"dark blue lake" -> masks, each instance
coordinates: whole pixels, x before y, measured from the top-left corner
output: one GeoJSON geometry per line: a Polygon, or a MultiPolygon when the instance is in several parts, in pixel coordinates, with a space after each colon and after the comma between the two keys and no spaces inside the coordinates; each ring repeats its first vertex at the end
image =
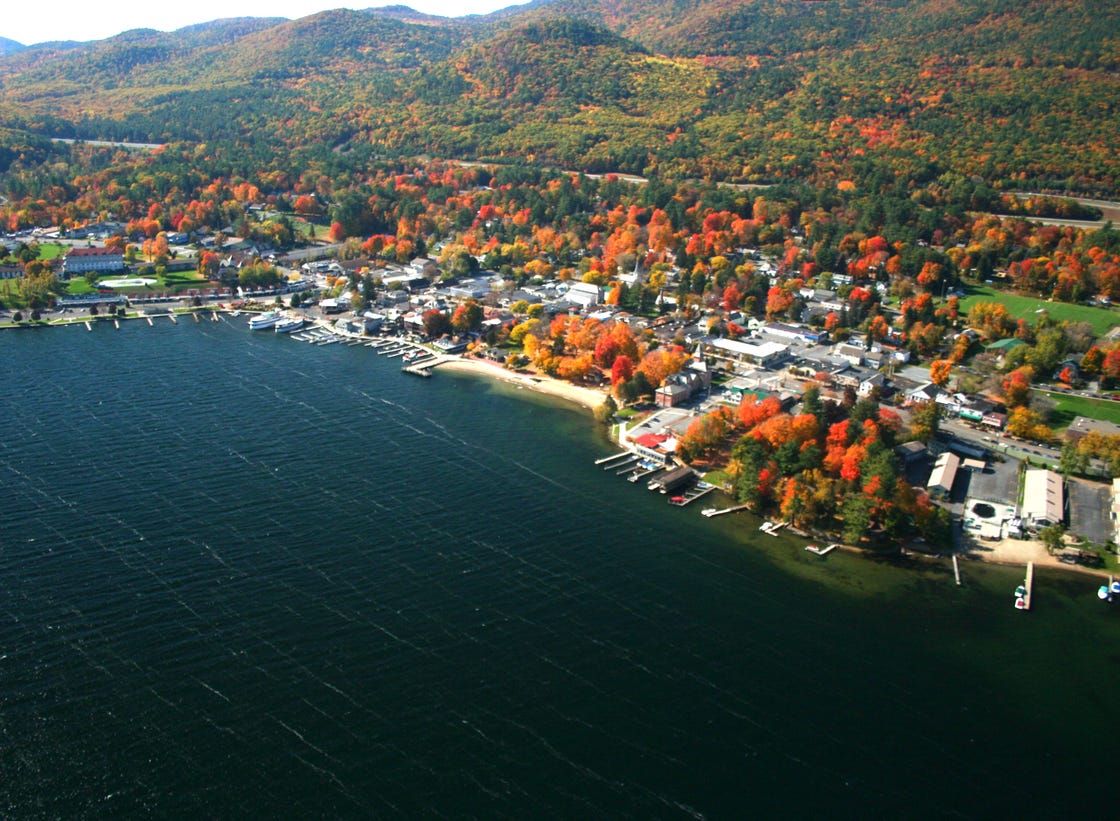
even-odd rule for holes
{"type": "Polygon", "coordinates": [[[1120,606],[1098,603],[1091,578],[1043,571],[1036,575],[1035,610],[1025,615],[1011,606],[1021,569],[965,565],[962,588],[943,565],[895,566],[848,555],[811,556],[797,542],[761,536],[747,515],[705,519],[593,465],[613,448],[583,410],[504,385],[451,372],[417,380],[366,348],[308,345],[225,318],[220,322],[131,322],[0,334],[0,815],[8,817],[710,817],[1052,817],[1105,808],[1112,790],[1120,606]]]}

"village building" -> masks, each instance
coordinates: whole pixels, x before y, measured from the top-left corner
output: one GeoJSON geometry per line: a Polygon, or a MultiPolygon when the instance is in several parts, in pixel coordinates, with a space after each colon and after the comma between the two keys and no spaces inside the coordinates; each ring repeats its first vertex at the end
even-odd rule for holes
{"type": "Polygon", "coordinates": [[[764,368],[771,368],[789,357],[789,346],[774,342],[766,342],[758,343],[720,338],[708,339],[704,347],[705,354],[717,360],[721,360],[733,364],[748,364],[764,368]]]}
{"type": "Polygon", "coordinates": [[[895,453],[902,459],[904,464],[910,464],[919,460],[927,455],[928,449],[926,445],[917,441],[909,441],[901,444],[895,447],[895,453]]]}
{"type": "Polygon", "coordinates": [[[68,278],[92,272],[106,272],[123,270],[125,266],[123,254],[114,248],[96,247],[98,248],[72,248],[66,253],[62,270],[62,278],[68,278]]]}
{"type": "Polygon", "coordinates": [[[565,295],[568,302],[584,310],[598,307],[602,298],[602,293],[600,287],[591,283],[575,282],[570,285],[565,295]]]}
{"type": "Polygon", "coordinates": [[[1062,476],[1054,471],[1043,469],[1030,469],[1025,472],[1023,483],[1023,497],[1021,512],[1025,524],[1029,527],[1039,528],[1063,522],[1064,516],[1064,490],[1062,476]]]}
{"type": "Polygon", "coordinates": [[[931,497],[935,499],[942,499],[950,495],[960,466],[960,457],[953,453],[945,451],[937,459],[927,485],[927,489],[931,497]]]}
{"type": "Polygon", "coordinates": [[[1120,435],[1120,425],[1107,421],[1094,419],[1082,416],[1076,416],[1067,429],[1066,438],[1067,442],[1076,443],[1090,432],[1096,432],[1104,435],[1113,436],[1120,435]]]}
{"type": "Polygon", "coordinates": [[[1120,477],[1113,478],[1110,515],[1112,520],[1114,532],[1113,543],[1120,546],[1120,477]]]}

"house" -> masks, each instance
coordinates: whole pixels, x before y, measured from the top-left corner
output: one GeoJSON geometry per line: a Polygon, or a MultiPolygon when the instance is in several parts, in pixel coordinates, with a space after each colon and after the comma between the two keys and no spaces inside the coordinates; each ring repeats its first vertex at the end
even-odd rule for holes
{"type": "Polygon", "coordinates": [[[946,451],[939,455],[927,484],[927,489],[931,497],[935,499],[942,499],[950,495],[961,462],[960,457],[953,453],[946,451]]]}
{"type": "Polygon", "coordinates": [[[1023,521],[1029,527],[1039,528],[1062,522],[1064,518],[1064,487],[1061,475],[1053,471],[1044,469],[1034,469],[1025,471],[1023,483],[1023,498],[1021,510],[1023,521]]]}
{"type": "Polygon", "coordinates": [[[896,446],[895,453],[903,460],[904,464],[910,464],[926,456],[928,450],[925,444],[917,441],[909,441],[896,446]]]}
{"type": "Polygon", "coordinates": [[[905,405],[913,404],[937,399],[937,398],[945,392],[931,382],[926,382],[913,389],[905,393],[905,405]]]}
{"type": "Polygon", "coordinates": [[[833,347],[833,356],[843,360],[853,366],[859,366],[863,361],[866,351],[862,348],[852,345],[844,343],[840,343],[833,347]]]}
{"type": "Polygon", "coordinates": [[[83,275],[90,272],[100,272],[119,271],[125,268],[123,253],[113,248],[97,247],[95,248],[71,248],[65,256],[62,272],[64,278],[83,275]]]}
{"type": "Polygon", "coordinates": [[[0,267],[0,280],[24,278],[25,274],[25,268],[21,265],[4,265],[0,267]]]}
{"type": "Polygon", "coordinates": [[[655,402],[662,407],[674,407],[687,401],[711,385],[711,375],[703,361],[694,360],[689,367],[667,377],[664,384],[655,392],[655,402]]]}

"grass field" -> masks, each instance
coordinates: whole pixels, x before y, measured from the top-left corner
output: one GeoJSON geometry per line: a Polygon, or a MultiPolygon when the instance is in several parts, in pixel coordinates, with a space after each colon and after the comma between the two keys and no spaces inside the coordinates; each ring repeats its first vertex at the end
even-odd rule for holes
{"type": "Polygon", "coordinates": [[[1120,402],[1107,400],[1100,400],[1037,389],[1036,393],[1046,396],[1056,403],[1055,417],[1053,421],[1053,428],[1064,429],[1071,423],[1075,416],[1083,416],[1091,418],[1120,424],[1120,402]]]}
{"type": "Polygon", "coordinates": [[[1120,323],[1120,312],[1114,309],[1048,301],[1037,297],[1022,296],[980,285],[966,287],[966,296],[960,300],[961,313],[966,314],[971,307],[978,302],[996,302],[1004,305],[1013,317],[1033,321],[1039,309],[1045,309],[1055,321],[1084,321],[1090,323],[1098,336],[1120,323]]]}
{"type": "Polygon", "coordinates": [[[41,243],[39,246],[39,259],[44,260],[50,260],[58,258],[64,255],[69,250],[69,246],[56,243],[41,243]]]}

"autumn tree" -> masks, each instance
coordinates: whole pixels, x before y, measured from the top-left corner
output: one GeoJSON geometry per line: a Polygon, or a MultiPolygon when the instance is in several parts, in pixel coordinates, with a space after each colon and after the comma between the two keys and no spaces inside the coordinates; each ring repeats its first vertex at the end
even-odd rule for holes
{"type": "Polygon", "coordinates": [[[911,420],[910,435],[913,440],[926,444],[932,441],[938,432],[941,415],[941,407],[935,400],[931,399],[914,404],[911,409],[911,420]]]}
{"type": "Polygon", "coordinates": [[[1009,373],[1002,383],[1004,402],[1009,408],[1026,407],[1030,402],[1031,386],[1034,376],[1034,369],[1028,365],[1017,368],[1009,373]]]}
{"type": "Polygon", "coordinates": [[[948,383],[951,373],[952,362],[948,360],[935,360],[930,363],[930,379],[933,384],[939,387],[943,387],[948,383]]]}

